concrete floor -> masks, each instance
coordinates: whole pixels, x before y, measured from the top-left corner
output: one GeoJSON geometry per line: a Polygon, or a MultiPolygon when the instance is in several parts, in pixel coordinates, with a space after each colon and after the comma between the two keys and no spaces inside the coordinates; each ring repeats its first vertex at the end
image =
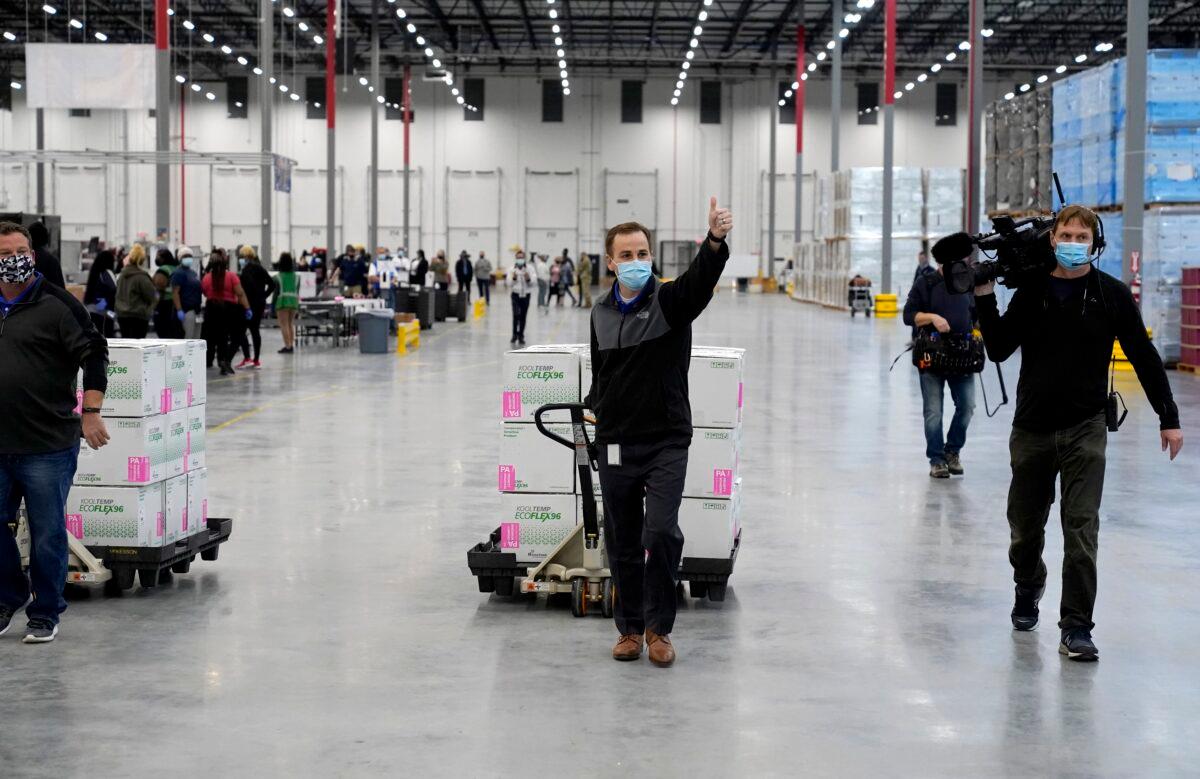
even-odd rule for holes
{"type": "MultiPolygon", "coordinates": [[[[0,774],[7,776],[624,775],[643,771],[665,776],[842,775],[1194,775],[1200,752],[1200,678],[1192,652],[1200,643],[1200,436],[1196,432],[1200,379],[1171,374],[1190,438],[1182,459],[1172,464],[1159,452],[1156,420],[1132,378],[1123,378],[1130,419],[1110,443],[1096,636],[1104,659],[1094,666],[1067,663],[1056,652],[1058,583],[1052,574],[1040,632],[1013,634],[1004,512],[1011,405],[993,419],[977,414],[964,455],[966,478],[934,483],[926,476],[916,376],[906,361],[887,372],[907,336],[899,322],[862,321],[783,299],[723,293],[695,328],[695,342],[747,347],[744,546],[726,603],[687,602],[675,630],[680,659],[671,671],[608,659],[615,629],[603,619],[573,620],[567,608],[480,595],[465,566],[465,551],[493,527],[500,357],[507,347],[509,306],[502,298],[484,322],[442,325],[405,359],[317,347],[284,360],[272,332],[263,370],[212,382],[209,411],[211,512],[237,518],[234,537],[214,564],[201,562],[166,588],[72,602],[55,645],[29,648],[12,636],[0,640],[0,774]]],[[[531,315],[530,342],[583,341],[587,316],[568,309],[531,315]]],[[[1062,541],[1052,520],[1046,560],[1057,571],[1062,541]]]]}

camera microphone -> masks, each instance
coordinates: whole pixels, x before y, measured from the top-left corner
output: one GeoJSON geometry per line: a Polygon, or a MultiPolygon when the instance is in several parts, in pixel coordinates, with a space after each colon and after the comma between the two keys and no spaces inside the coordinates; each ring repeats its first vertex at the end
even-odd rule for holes
{"type": "Polygon", "coordinates": [[[974,243],[970,235],[964,232],[959,232],[941,238],[934,244],[931,251],[936,262],[942,265],[964,259],[972,253],[974,243]]]}

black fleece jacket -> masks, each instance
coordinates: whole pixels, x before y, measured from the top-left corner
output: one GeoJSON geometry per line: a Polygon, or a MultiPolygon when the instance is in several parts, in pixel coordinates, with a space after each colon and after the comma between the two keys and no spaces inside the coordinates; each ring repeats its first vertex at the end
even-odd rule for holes
{"type": "Polygon", "coordinates": [[[0,455],[45,454],[60,451],[78,445],[81,434],[80,420],[74,411],[77,401],[75,391],[78,370],[83,367],[83,390],[107,390],[108,353],[106,340],[95,328],[87,311],[73,296],[39,276],[26,298],[11,309],[0,321],[0,455]]]}
{"type": "Polygon", "coordinates": [[[988,356],[1001,363],[1020,347],[1023,351],[1013,427],[1034,432],[1050,432],[1072,427],[1104,411],[1108,390],[1108,376],[1114,338],[1118,339],[1160,421],[1161,430],[1180,428],[1179,415],[1162,361],[1148,338],[1141,316],[1127,285],[1107,274],[1092,268],[1080,290],[1061,302],[1050,290],[1049,276],[1018,288],[1003,315],[999,315],[995,295],[976,296],[976,308],[988,356]]]}
{"type": "Polygon", "coordinates": [[[651,277],[650,288],[623,314],[613,288],[600,299],[591,314],[591,351],[593,380],[588,399],[597,419],[596,441],[601,444],[674,440],[686,445],[692,438],[692,422],[687,380],[691,354],[691,324],[708,305],[730,254],[725,241],[714,251],[706,239],[688,269],[676,279],[662,284],[651,277]]]}

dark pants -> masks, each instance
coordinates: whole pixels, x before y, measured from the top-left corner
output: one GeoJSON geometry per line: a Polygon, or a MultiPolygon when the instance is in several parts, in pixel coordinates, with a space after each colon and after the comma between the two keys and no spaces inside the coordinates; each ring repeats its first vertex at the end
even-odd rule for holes
{"type": "Polygon", "coordinates": [[[181,339],[185,337],[183,324],[178,320],[172,300],[168,299],[159,303],[155,310],[153,321],[156,334],[159,338],[170,339],[181,339]]]}
{"type": "Polygon", "coordinates": [[[20,555],[15,538],[5,527],[0,527],[0,604],[19,609],[33,594],[33,601],[25,611],[29,619],[43,619],[55,623],[67,605],[63,595],[68,566],[68,550],[65,511],[68,494],[76,470],[79,449],[78,445],[56,453],[33,455],[0,455],[0,526],[14,521],[18,493],[24,496],[31,542],[29,579],[22,570],[20,555]]]}
{"type": "Polygon", "coordinates": [[[477,282],[479,291],[479,296],[485,299],[486,303],[490,305],[490,284],[491,280],[487,278],[477,278],[477,282]]]}
{"type": "Polygon", "coordinates": [[[527,317],[531,299],[529,295],[520,296],[514,293],[511,296],[513,308],[513,339],[524,339],[527,317]]]}
{"type": "Polygon", "coordinates": [[[1104,413],[1073,427],[1051,433],[1036,433],[1013,428],[1010,438],[1012,477],[1008,500],[1008,517],[1011,534],[1009,557],[1014,570],[1014,581],[1024,589],[1039,590],[1046,584],[1047,569],[1042,559],[1046,526],[1053,501],[1056,476],[1061,476],[1061,519],[1064,537],[1064,558],[1062,572],[1062,594],[1059,628],[1093,628],[1092,614],[1097,590],[1097,560],[1099,515],[1105,473],[1107,432],[1104,413]]]}
{"type": "Polygon", "coordinates": [[[616,625],[620,634],[642,634],[647,628],[663,636],[671,633],[676,615],[676,578],[685,541],[678,522],[689,450],[686,445],[657,443],[621,444],[619,465],[609,464],[609,446],[600,445],[599,474],[604,504],[604,524],[605,542],[614,582],[617,589],[616,625]]]}
{"type": "Polygon", "coordinates": [[[240,344],[242,334],[241,329],[244,318],[244,310],[241,306],[209,300],[205,310],[205,336],[211,353],[216,359],[218,364],[231,362],[240,344]]]}
{"type": "Polygon", "coordinates": [[[931,464],[945,463],[946,454],[958,454],[965,444],[968,425],[973,415],[974,405],[974,375],[945,377],[927,371],[920,374],[920,383],[923,400],[924,423],[927,446],[926,455],[931,464]],[[949,386],[955,409],[948,432],[944,434],[943,415],[945,385],[949,386]]]}
{"type": "Polygon", "coordinates": [[[464,279],[460,278],[458,281],[460,294],[461,293],[465,294],[468,302],[470,301],[470,297],[472,284],[472,279],[464,279]]]}
{"type": "Polygon", "coordinates": [[[149,320],[143,319],[139,317],[133,317],[119,316],[118,321],[122,338],[133,339],[145,339],[149,330],[149,320]]]}
{"type": "Polygon", "coordinates": [[[240,343],[244,359],[250,360],[251,356],[251,342],[253,346],[253,361],[259,361],[261,354],[262,339],[260,327],[266,309],[253,308],[252,313],[252,318],[245,323],[245,327],[242,331],[240,343]]]}

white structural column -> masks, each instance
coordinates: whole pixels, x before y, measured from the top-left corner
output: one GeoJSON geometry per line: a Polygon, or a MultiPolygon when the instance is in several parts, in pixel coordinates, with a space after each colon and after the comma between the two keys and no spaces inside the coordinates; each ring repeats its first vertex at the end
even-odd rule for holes
{"type": "Polygon", "coordinates": [[[272,235],[273,225],[272,202],[274,172],[270,156],[272,152],[272,111],[274,92],[270,83],[273,61],[273,0],[259,0],[259,66],[263,72],[259,79],[259,88],[261,147],[264,157],[260,179],[261,232],[259,257],[267,268],[272,261],[272,235]]]}
{"type": "Polygon", "coordinates": [[[155,39],[156,47],[155,70],[155,85],[156,151],[160,154],[155,173],[156,233],[165,240],[170,241],[170,168],[166,161],[169,150],[170,136],[170,96],[172,80],[170,72],[170,25],[167,0],[155,0],[155,39]]]}
{"type": "Polygon", "coordinates": [[[970,0],[969,20],[970,26],[970,42],[968,70],[968,101],[969,105],[967,179],[967,216],[966,223],[971,234],[977,234],[980,229],[982,162],[981,157],[981,137],[983,118],[983,60],[984,56],[982,31],[984,16],[984,0],[970,0]]]}
{"type": "Polygon", "coordinates": [[[882,269],[880,287],[881,292],[888,293],[892,286],[892,218],[894,171],[894,106],[896,51],[896,0],[885,0],[885,45],[883,91],[883,114],[884,122],[883,145],[882,240],[882,269]]]}
{"type": "Polygon", "coordinates": [[[371,111],[371,137],[370,188],[368,223],[368,251],[370,256],[374,257],[378,247],[379,201],[379,99],[385,94],[380,79],[379,0],[373,0],[372,7],[371,38],[371,84],[375,88],[370,105],[371,111]]]}
{"type": "Polygon", "coordinates": [[[843,9],[843,0],[833,0],[832,25],[834,48],[832,54],[830,143],[831,153],[831,172],[835,173],[840,170],[840,116],[842,104],[842,65],[843,39],[839,34],[844,22],[843,9]]]}
{"type": "Polygon", "coordinates": [[[1128,0],[1127,21],[1126,96],[1126,132],[1124,155],[1124,211],[1122,277],[1127,285],[1133,282],[1135,270],[1134,256],[1141,257],[1143,243],[1145,184],[1147,62],[1148,32],[1148,4],[1143,0],[1128,0]]]}

